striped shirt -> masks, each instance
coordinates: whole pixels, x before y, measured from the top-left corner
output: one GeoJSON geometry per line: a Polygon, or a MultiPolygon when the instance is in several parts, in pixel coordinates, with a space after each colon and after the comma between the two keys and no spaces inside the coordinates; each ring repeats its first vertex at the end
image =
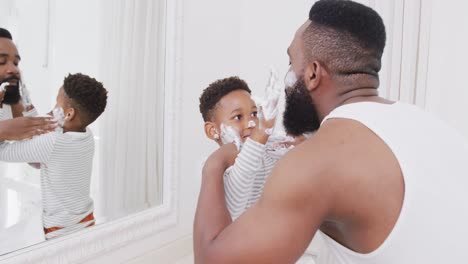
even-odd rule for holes
{"type": "Polygon", "coordinates": [[[270,142],[263,144],[256,142],[248,137],[233,165],[226,170],[224,174],[224,184],[227,207],[233,220],[237,218],[258,200],[262,194],[264,185],[275,164],[282,156],[286,152],[282,151],[269,150],[270,142]]]}
{"type": "Polygon", "coordinates": [[[84,228],[95,221],[94,220],[82,223],[80,221],[93,211],[93,201],[90,196],[90,186],[94,148],[94,141],[92,132],[88,128],[85,132],[53,132],[33,137],[32,139],[12,142],[0,142],[0,160],[11,162],[26,162],[30,163],[39,162],[41,166],[41,193],[43,208],[43,224],[44,228],[57,227],[62,227],[62,229],[46,234],[46,239],[64,235],[84,228]]]}

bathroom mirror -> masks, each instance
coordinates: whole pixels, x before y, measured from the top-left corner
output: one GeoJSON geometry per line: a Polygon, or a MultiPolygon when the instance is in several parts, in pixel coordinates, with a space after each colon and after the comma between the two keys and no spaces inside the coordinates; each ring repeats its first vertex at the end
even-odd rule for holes
{"type": "Polygon", "coordinates": [[[70,260],[77,260],[117,245],[157,231],[174,222],[174,203],[173,157],[175,148],[173,127],[175,123],[173,111],[176,111],[177,82],[175,74],[177,65],[177,34],[178,30],[176,2],[169,3],[164,0],[151,1],[97,0],[0,0],[0,27],[9,29],[22,59],[19,66],[33,102],[39,113],[47,113],[53,108],[58,91],[66,74],[79,72],[94,77],[101,82],[108,91],[108,100],[105,112],[91,126],[94,135],[95,147],[91,188],[96,225],[73,234],[44,242],[44,235],[42,229],[39,172],[25,164],[0,162],[0,259],[26,259],[33,262],[51,257],[65,257],[70,260]]]}

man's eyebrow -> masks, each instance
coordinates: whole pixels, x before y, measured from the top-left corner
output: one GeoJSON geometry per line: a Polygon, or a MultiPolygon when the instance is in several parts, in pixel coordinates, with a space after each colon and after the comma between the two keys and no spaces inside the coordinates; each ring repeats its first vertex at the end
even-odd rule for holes
{"type": "Polygon", "coordinates": [[[290,56],[290,50],[291,49],[287,48],[287,55],[290,56]]]}
{"type": "MultiPolygon", "coordinates": [[[[5,53],[0,53],[0,57],[5,58],[5,57],[9,57],[9,54],[5,53]]],[[[21,57],[19,55],[15,55],[15,59],[16,58],[19,60],[21,60],[21,57]]]]}

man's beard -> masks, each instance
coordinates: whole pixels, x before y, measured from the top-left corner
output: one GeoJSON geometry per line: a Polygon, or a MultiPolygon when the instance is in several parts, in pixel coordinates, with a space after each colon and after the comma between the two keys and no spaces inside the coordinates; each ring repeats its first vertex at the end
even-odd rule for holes
{"type": "Polygon", "coordinates": [[[0,81],[0,84],[12,80],[16,80],[18,84],[6,86],[5,88],[5,92],[2,103],[10,105],[15,104],[16,104],[20,101],[21,97],[19,89],[19,78],[16,76],[10,76],[0,81]]]}
{"type": "Polygon", "coordinates": [[[310,132],[315,132],[320,126],[320,121],[317,110],[302,78],[296,82],[292,88],[288,88],[289,92],[286,92],[286,105],[283,117],[283,124],[287,133],[292,135],[297,136],[310,132]]]}

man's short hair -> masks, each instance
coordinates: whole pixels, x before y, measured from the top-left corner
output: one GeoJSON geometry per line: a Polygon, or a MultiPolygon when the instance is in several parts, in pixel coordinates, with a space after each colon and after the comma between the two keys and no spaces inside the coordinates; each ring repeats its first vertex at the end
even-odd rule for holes
{"type": "Polygon", "coordinates": [[[212,120],[213,116],[213,111],[216,107],[221,98],[233,91],[238,90],[242,90],[247,91],[250,95],[251,91],[246,82],[238,77],[236,76],[226,78],[217,80],[209,85],[203,92],[199,99],[200,101],[199,108],[203,118],[205,122],[212,120]]]}
{"type": "Polygon", "coordinates": [[[12,36],[10,32],[6,29],[2,28],[0,28],[0,38],[7,38],[11,40],[12,40],[12,36]]]}
{"type": "Polygon", "coordinates": [[[348,75],[346,74],[362,73],[378,76],[381,66],[381,57],[384,50],[386,39],[385,27],[381,18],[375,10],[362,4],[347,0],[320,0],[313,5],[309,13],[309,19],[311,23],[304,33],[303,38],[305,42],[306,50],[306,57],[309,56],[309,59],[325,62],[334,73],[348,75]]]}
{"type": "Polygon", "coordinates": [[[83,121],[86,126],[93,122],[104,112],[107,102],[107,90],[103,86],[101,82],[99,82],[95,79],[80,73],[75,74],[70,74],[64,78],[63,88],[66,96],[70,99],[73,106],[77,108],[83,121]]]}

